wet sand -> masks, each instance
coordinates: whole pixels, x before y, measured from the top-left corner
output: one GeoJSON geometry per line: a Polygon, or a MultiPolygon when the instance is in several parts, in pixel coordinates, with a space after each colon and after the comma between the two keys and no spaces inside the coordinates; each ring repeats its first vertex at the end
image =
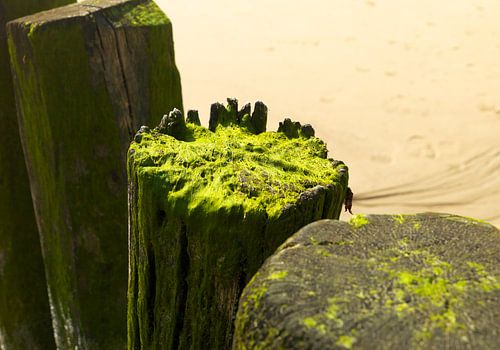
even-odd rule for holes
{"type": "Polygon", "coordinates": [[[355,194],[354,213],[408,213],[430,211],[448,212],[483,219],[500,226],[500,23],[500,2],[493,0],[455,1],[372,0],[364,1],[318,0],[295,2],[280,0],[269,1],[215,0],[208,2],[197,0],[157,0],[173,22],[177,64],[181,72],[185,108],[199,109],[203,122],[207,122],[210,103],[234,96],[244,103],[262,99],[270,108],[269,130],[276,130],[279,121],[286,117],[314,125],[317,135],[328,143],[330,156],[345,161],[350,167],[350,185],[355,194]]]}

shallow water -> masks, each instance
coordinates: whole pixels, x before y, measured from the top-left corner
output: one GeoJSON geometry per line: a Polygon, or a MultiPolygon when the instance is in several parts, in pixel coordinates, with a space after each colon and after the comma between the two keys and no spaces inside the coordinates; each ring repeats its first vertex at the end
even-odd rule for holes
{"type": "Polygon", "coordinates": [[[269,130],[276,129],[279,120],[290,116],[299,121],[313,124],[318,135],[328,142],[331,156],[345,161],[350,167],[350,184],[355,194],[354,213],[404,213],[428,211],[449,212],[488,220],[500,227],[500,59],[500,2],[496,0],[442,1],[384,0],[353,1],[331,0],[292,1],[192,0],[157,0],[173,22],[177,64],[181,72],[185,109],[199,109],[202,119],[207,122],[210,103],[234,96],[244,103],[262,99],[270,108],[269,130]]]}

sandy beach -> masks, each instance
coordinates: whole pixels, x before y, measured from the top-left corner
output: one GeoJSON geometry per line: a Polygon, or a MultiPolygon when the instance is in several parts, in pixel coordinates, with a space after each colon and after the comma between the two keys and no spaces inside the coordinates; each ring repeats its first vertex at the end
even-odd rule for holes
{"type": "Polygon", "coordinates": [[[383,0],[353,1],[329,0],[293,1],[191,0],[158,0],[157,2],[173,22],[177,65],[181,73],[185,109],[199,109],[203,122],[207,123],[210,104],[215,101],[224,102],[226,97],[236,97],[243,103],[263,100],[270,109],[268,129],[273,131],[285,116],[313,125],[317,135],[327,142],[331,157],[345,161],[350,167],[350,185],[355,194],[353,213],[409,213],[431,211],[446,212],[479,218],[500,226],[500,59],[500,2],[495,0],[443,1],[383,0]]]}

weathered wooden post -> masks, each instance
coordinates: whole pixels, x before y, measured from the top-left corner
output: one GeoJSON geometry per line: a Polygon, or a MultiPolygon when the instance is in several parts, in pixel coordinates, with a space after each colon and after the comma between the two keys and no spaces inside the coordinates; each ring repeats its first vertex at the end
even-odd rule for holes
{"type": "Polygon", "coordinates": [[[27,163],[37,221],[41,236],[56,343],[60,349],[119,349],[126,347],[127,219],[126,152],[131,138],[141,124],[158,122],[163,111],[182,107],[180,79],[175,65],[171,23],[152,0],[92,0],[19,19],[8,23],[8,39],[13,71],[21,138],[27,163]]]}
{"type": "Polygon", "coordinates": [[[233,350],[252,349],[312,349],[499,349],[500,299],[500,231],[492,225],[467,218],[446,214],[425,213],[414,215],[381,215],[355,216],[349,223],[329,220],[320,221],[306,226],[285,242],[265,263],[245,289],[239,303],[233,350]]]}
{"type": "Polygon", "coordinates": [[[288,137],[282,132],[266,132],[267,107],[259,101],[251,115],[249,105],[239,112],[236,99],[228,99],[229,105],[213,104],[211,110],[210,129],[200,126],[197,112],[189,111],[187,124],[180,111],[172,111],[155,129],[141,128],[129,150],[129,265],[128,323],[129,349],[230,349],[232,340],[233,320],[241,290],[267,257],[292,233],[307,223],[323,218],[338,218],[347,186],[347,168],[342,162],[326,159],[326,146],[319,138],[311,137],[312,127],[293,123],[295,137],[288,137]]]}
{"type": "Polygon", "coordinates": [[[48,299],[39,237],[34,214],[25,162],[22,151],[17,122],[15,101],[7,45],[5,26],[7,21],[40,11],[74,2],[70,0],[0,0],[0,137],[2,141],[0,147],[0,335],[0,349],[49,349],[54,347],[48,299]]]}

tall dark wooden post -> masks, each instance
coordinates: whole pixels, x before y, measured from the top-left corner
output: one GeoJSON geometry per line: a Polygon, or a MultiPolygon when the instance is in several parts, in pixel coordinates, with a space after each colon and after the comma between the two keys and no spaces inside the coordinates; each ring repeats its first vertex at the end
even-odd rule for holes
{"type": "Polygon", "coordinates": [[[123,349],[126,343],[127,233],[126,151],[132,136],[141,124],[158,122],[164,111],[182,107],[180,80],[175,64],[171,22],[151,0],[90,0],[12,21],[8,25],[8,39],[13,71],[22,143],[27,162],[37,220],[41,238],[57,346],[62,349],[123,349]]]}
{"type": "Polygon", "coordinates": [[[10,20],[44,10],[68,4],[75,0],[0,0],[0,137],[2,141],[0,145],[0,329],[0,348],[11,349],[49,349],[54,347],[48,299],[39,237],[34,214],[25,162],[20,141],[16,115],[16,108],[7,45],[5,25],[10,20]]]}

